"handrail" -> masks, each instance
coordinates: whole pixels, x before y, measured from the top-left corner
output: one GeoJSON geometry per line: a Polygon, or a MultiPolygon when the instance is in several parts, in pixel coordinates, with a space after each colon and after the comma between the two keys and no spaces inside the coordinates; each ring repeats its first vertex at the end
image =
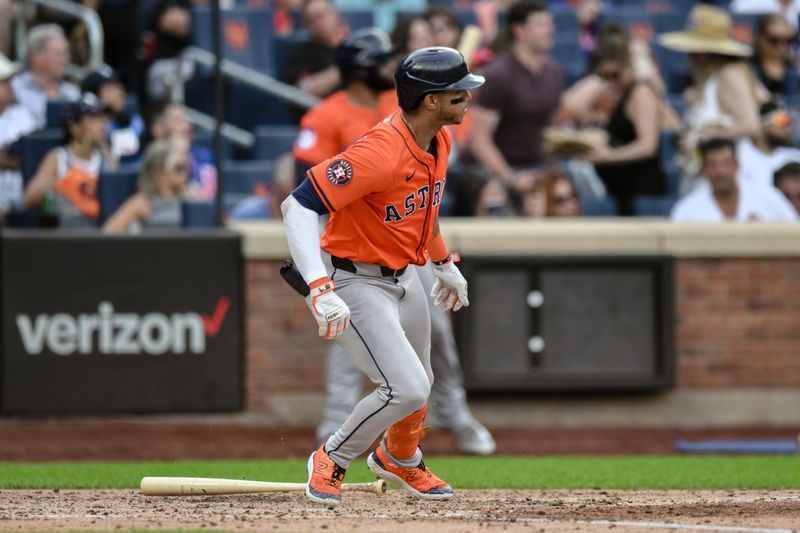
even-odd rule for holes
{"type": "MultiPolygon", "coordinates": [[[[228,123],[223,123],[221,130],[223,136],[242,146],[251,147],[255,144],[255,137],[252,133],[228,123]]],[[[215,127],[215,117],[187,107],[185,108],[187,116],[190,122],[206,130],[213,131],[215,127]]]]}
{"type": "MultiPolygon", "coordinates": [[[[98,15],[95,11],[79,4],[64,0],[24,0],[23,4],[18,10],[16,18],[16,45],[17,55],[21,62],[27,61],[27,39],[28,29],[26,15],[31,4],[38,4],[81,20],[85,24],[89,41],[90,54],[89,63],[86,68],[90,71],[96,70],[103,66],[104,34],[102,24],[98,15]]],[[[79,77],[85,76],[85,69],[78,69],[79,77]]],[[[76,73],[76,69],[71,69],[71,73],[76,73]]]]}
{"type": "MultiPolygon", "coordinates": [[[[221,62],[221,70],[224,75],[296,105],[305,108],[311,108],[320,103],[320,99],[303,92],[292,85],[287,84],[253,69],[244,66],[223,58],[221,62]]],[[[185,80],[183,76],[183,61],[191,60],[208,67],[213,67],[215,60],[214,54],[205,50],[195,47],[188,47],[181,54],[177,63],[175,83],[171,89],[172,101],[184,102],[185,80]]]]}

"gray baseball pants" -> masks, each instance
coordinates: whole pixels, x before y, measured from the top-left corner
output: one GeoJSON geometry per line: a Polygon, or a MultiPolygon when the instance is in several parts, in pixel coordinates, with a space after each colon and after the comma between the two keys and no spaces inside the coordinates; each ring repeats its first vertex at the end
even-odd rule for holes
{"type": "MultiPolygon", "coordinates": [[[[334,268],[330,263],[330,257],[323,253],[323,258],[331,278],[336,283],[336,292],[349,306],[351,313],[350,327],[335,340],[358,370],[364,373],[377,386],[372,392],[360,400],[325,444],[326,453],[341,467],[347,468],[351,461],[369,449],[373,442],[391,425],[423,407],[428,400],[434,376],[430,364],[430,320],[428,312],[427,297],[415,268],[409,268],[398,278],[382,276],[378,266],[356,263],[357,274],[334,268]]],[[[422,453],[418,450],[409,462],[419,462],[422,453]]]]}
{"type": "MultiPolygon", "coordinates": [[[[431,365],[435,379],[431,390],[429,404],[429,414],[435,418],[440,426],[450,429],[464,426],[470,423],[471,415],[466,399],[466,395],[463,385],[463,375],[449,318],[442,308],[433,305],[433,299],[428,296],[434,284],[433,268],[429,265],[408,268],[415,269],[421,281],[430,316],[431,326],[431,365]]],[[[317,439],[321,442],[333,435],[351,413],[362,395],[364,376],[340,346],[334,344],[329,351],[326,369],[326,392],[323,419],[317,427],[317,439]]]]}

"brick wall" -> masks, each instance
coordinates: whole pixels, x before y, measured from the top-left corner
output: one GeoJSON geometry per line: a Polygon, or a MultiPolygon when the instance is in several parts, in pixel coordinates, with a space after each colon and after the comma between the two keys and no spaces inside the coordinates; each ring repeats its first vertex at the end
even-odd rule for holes
{"type": "MultiPolygon", "coordinates": [[[[749,258],[697,259],[676,260],[675,277],[677,388],[682,389],[771,388],[800,387],[800,259],[749,258]]],[[[247,260],[245,273],[246,293],[246,410],[257,412],[271,412],[270,393],[311,391],[322,392],[326,343],[314,335],[315,324],[302,299],[285,284],[278,274],[279,261],[247,260]]]]}
{"type": "Polygon", "coordinates": [[[760,258],[726,259],[681,259],[676,262],[675,278],[677,385],[683,388],[800,387],[800,259],[760,258]]]}

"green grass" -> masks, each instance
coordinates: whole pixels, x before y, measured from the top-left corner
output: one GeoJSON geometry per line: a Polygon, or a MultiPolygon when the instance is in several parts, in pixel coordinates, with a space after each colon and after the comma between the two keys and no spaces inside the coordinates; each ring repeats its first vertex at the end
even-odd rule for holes
{"type": "MultiPolygon", "coordinates": [[[[569,489],[592,488],[615,489],[800,489],[800,456],[640,456],[636,457],[498,457],[488,458],[436,457],[427,462],[434,471],[457,488],[569,489]]],[[[0,489],[16,489],[137,488],[143,476],[191,476],[304,482],[305,478],[305,460],[273,461],[255,461],[204,461],[115,463],[0,463],[0,489]]],[[[361,482],[375,479],[362,460],[351,465],[347,475],[347,482],[361,482]]]]}

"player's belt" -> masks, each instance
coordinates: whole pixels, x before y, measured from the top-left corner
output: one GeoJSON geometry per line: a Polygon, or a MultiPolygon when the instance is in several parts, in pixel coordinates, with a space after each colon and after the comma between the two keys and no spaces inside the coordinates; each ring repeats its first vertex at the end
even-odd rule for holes
{"type": "Polygon", "coordinates": [[[331,255],[331,263],[333,267],[352,273],[371,274],[366,270],[372,270],[372,275],[376,274],[379,268],[380,276],[399,278],[404,274],[407,268],[395,269],[381,265],[374,265],[361,263],[357,264],[348,259],[337,257],[331,255]],[[361,271],[359,273],[359,266],[361,271]]]}

